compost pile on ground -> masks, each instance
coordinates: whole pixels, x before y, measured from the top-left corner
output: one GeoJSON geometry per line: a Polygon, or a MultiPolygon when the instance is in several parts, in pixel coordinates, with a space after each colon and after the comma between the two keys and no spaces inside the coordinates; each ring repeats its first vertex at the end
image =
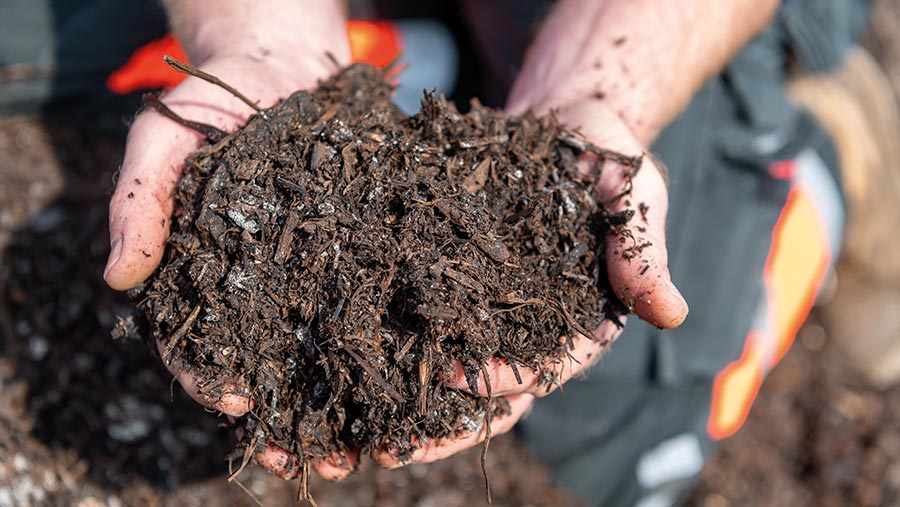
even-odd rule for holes
{"type": "Polygon", "coordinates": [[[245,451],[272,442],[308,462],[348,449],[398,448],[403,456],[413,451],[414,439],[445,437],[461,430],[481,430],[486,418],[505,412],[505,400],[470,396],[444,386],[460,359],[471,385],[484,362],[495,356],[538,372],[548,388],[577,333],[590,336],[604,318],[616,319],[625,312],[608,287],[601,246],[608,228],[622,226],[629,217],[605,211],[591,183],[583,180],[575,163],[583,149],[637,168],[640,162],[594,148],[559,126],[553,118],[509,117],[476,104],[464,115],[442,99],[426,94],[421,113],[407,118],[391,103],[391,90],[380,70],[361,65],[347,68],[313,92],[298,92],[250,120],[242,130],[210,142],[189,158],[177,194],[177,208],[165,257],[155,275],[136,291],[152,337],[161,341],[164,360],[175,358],[190,365],[204,382],[200,388],[212,397],[239,385],[254,402],[255,408],[243,421],[245,451]]]}

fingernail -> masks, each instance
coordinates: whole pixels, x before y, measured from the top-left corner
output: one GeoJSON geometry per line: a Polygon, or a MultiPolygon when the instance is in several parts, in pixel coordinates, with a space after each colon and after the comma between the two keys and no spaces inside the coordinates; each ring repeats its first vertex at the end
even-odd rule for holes
{"type": "Polygon", "coordinates": [[[680,300],[686,303],[686,302],[683,296],[674,284],[670,284],[668,288],[668,292],[677,300],[680,300]]]}
{"type": "Polygon", "coordinates": [[[109,272],[116,264],[119,260],[121,255],[123,239],[121,235],[113,239],[110,244],[111,250],[106,267],[105,267],[103,275],[104,280],[107,280],[107,276],[109,272]]]}
{"type": "Polygon", "coordinates": [[[669,292],[675,299],[675,301],[681,301],[681,308],[677,312],[669,326],[670,327],[676,327],[682,324],[685,320],[689,312],[689,307],[685,298],[674,285],[670,285],[669,292]]]}

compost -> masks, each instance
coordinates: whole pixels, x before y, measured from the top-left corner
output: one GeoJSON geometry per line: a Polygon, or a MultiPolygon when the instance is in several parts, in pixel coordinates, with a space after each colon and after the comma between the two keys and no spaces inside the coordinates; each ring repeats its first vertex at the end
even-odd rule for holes
{"type": "Polygon", "coordinates": [[[627,312],[609,288],[601,246],[611,228],[622,228],[630,216],[606,211],[592,181],[578,167],[581,154],[591,153],[598,169],[610,158],[636,171],[642,161],[597,148],[558,124],[554,117],[510,117],[474,102],[465,115],[442,98],[426,93],[419,114],[407,117],[392,102],[384,71],[355,64],[310,92],[300,91],[251,117],[243,128],[229,135],[207,127],[208,143],[188,158],[176,197],[176,210],[163,263],[150,279],[131,293],[140,300],[141,326],[159,343],[163,360],[186,363],[201,380],[201,392],[213,398],[229,390],[247,395],[255,408],[241,420],[243,440],[238,452],[247,455],[267,444],[279,445],[305,464],[348,450],[396,449],[406,457],[423,441],[481,429],[487,420],[508,410],[504,398],[476,397],[445,386],[459,360],[471,385],[491,357],[540,373],[542,385],[550,388],[575,336],[592,334],[604,319],[617,320],[627,312]]]}

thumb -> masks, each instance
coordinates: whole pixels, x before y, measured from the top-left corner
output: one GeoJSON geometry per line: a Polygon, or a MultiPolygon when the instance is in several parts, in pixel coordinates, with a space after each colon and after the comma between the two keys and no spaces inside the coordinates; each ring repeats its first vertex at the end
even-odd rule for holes
{"type": "MultiPolygon", "coordinates": [[[[608,236],[605,249],[607,267],[611,285],[618,298],[646,322],[661,328],[677,328],[685,319],[688,312],[687,303],[672,281],[668,267],[665,227],[668,208],[668,191],[662,164],[645,154],[637,171],[618,162],[607,160],[603,165],[597,184],[607,207],[613,212],[629,212],[633,216],[627,224],[613,229],[608,236]]],[[[577,128],[596,145],[628,155],[639,155],[644,153],[643,147],[619,117],[598,101],[587,101],[561,111],[560,118],[568,127],[577,128]]]]}
{"type": "Polygon", "coordinates": [[[673,328],[679,326],[686,318],[688,310],[685,300],[672,281],[668,266],[668,255],[666,246],[665,227],[668,204],[666,184],[657,161],[648,156],[644,156],[642,166],[637,173],[629,177],[630,169],[619,164],[607,163],[603,168],[599,182],[601,193],[607,201],[607,206],[617,212],[627,211],[633,215],[630,222],[623,227],[613,229],[607,239],[606,248],[607,266],[611,285],[617,296],[643,320],[659,328],[673,328]],[[629,195],[620,196],[628,187],[630,177],[632,190],[629,195]]]}
{"type": "MultiPolygon", "coordinates": [[[[199,133],[163,116],[154,110],[147,110],[137,116],[129,131],[124,158],[115,191],[109,204],[111,253],[103,276],[109,286],[117,290],[126,290],[140,283],[152,274],[161,261],[169,230],[174,203],[174,191],[182,170],[185,158],[199,147],[202,137],[199,133]]],[[[163,101],[182,117],[215,126],[222,130],[229,131],[246,120],[253,110],[224,90],[217,89],[197,78],[190,77],[166,95],[163,101]]],[[[264,96],[262,84],[253,85],[253,72],[250,78],[230,79],[256,96],[264,96]]],[[[230,70],[226,65],[219,69],[214,67],[209,71],[230,70]]],[[[276,99],[278,94],[268,93],[276,99]]]]}
{"type": "Polygon", "coordinates": [[[146,111],[136,118],[129,132],[125,155],[115,191],[110,202],[110,232],[111,250],[104,277],[109,286],[117,290],[126,290],[138,284],[148,277],[160,262],[168,235],[173,205],[173,194],[185,157],[199,146],[200,135],[183,127],[153,111],[146,111]]]}

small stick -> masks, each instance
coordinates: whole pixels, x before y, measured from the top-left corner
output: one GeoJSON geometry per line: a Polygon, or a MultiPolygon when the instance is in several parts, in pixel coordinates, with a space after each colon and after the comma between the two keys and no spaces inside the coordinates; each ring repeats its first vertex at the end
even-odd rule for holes
{"type": "Polygon", "coordinates": [[[312,496],[309,489],[310,481],[310,466],[308,462],[304,461],[303,465],[302,465],[298,491],[298,501],[306,501],[313,507],[319,507],[312,496]]]}
{"type": "Polygon", "coordinates": [[[325,56],[329,61],[335,68],[337,70],[341,68],[342,66],[335,55],[330,51],[326,51],[325,56]]]}
{"type": "Polygon", "coordinates": [[[264,110],[240,92],[217,77],[203,71],[189,64],[180,61],[168,55],[164,55],[163,60],[175,70],[201,79],[219,87],[227,91],[256,111],[264,120],[268,120],[268,117],[264,110]]]}
{"type": "Polygon", "coordinates": [[[369,375],[389,396],[402,405],[404,401],[403,397],[389,384],[384,379],[370,364],[350,347],[345,345],[343,348],[369,375]]]}
{"type": "Polygon", "coordinates": [[[229,482],[236,481],[236,479],[243,471],[248,465],[255,454],[258,441],[257,437],[253,437],[245,449],[243,458],[240,467],[230,475],[227,479],[229,482]]]}
{"type": "Polygon", "coordinates": [[[430,378],[430,370],[429,365],[432,356],[431,352],[432,348],[426,346],[423,360],[419,364],[419,391],[418,395],[419,409],[419,414],[425,414],[427,410],[427,388],[430,378]]]}
{"type": "Polygon", "coordinates": [[[489,477],[487,470],[487,455],[492,435],[491,428],[491,421],[492,417],[490,413],[491,408],[489,407],[485,417],[486,429],[486,434],[482,449],[480,460],[484,479],[486,494],[486,499],[488,504],[492,504],[492,500],[489,477]]]}
{"type": "Polygon", "coordinates": [[[196,131],[204,136],[212,143],[216,143],[226,137],[227,133],[211,125],[190,120],[183,118],[173,111],[155,95],[149,93],[143,95],[142,99],[145,106],[152,107],[159,113],[171,120],[183,126],[196,131]]]}
{"type": "Polygon", "coordinates": [[[169,342],[167,345],[162,358],[167,361],[174,349],[181,339],[189,330],[193,323],[199,315],[201,308],[202,307],[198,305],[171,337],[169,342]]]}
{"type": "Polygon", "coordinates": [[[479,369],[480,369],[484,379],[486,393],[489,400],[492,400],[493,398],[492,388],[490,382],[490,378],[486,366],[483,362],[479,361],[479,369]]]}
{"type": "Polygon", "coordinates": [[[514,358],[506,357],[507,362],[510,367],[513,371],[513,373],[518,384],[520,385],[524,384],[520,373],[514,358]]]}
{"type": "Polygon", "coordinates": [[[579,134],[562,129],[559,133],[557,137],[559,141],[582,152],[593,153],[605,161],[608,160],[622,165],[633,170],[634,174],[639,169],[643,160],[644,154],[632,156],[627,155],[611,150],[595,146],[579,134]]]}
{"type": "Polygon", "coordinates": [[[257,504],[261,507],[265,507],[263,503],[247,488],[239,481],[236,480],[232,482],[235,484],[257,504]]]}
{"type": "Polygon", "coordinates": [[[480,461],[484,479],[487,503],[492,505],[489,476],[487,470],[487,455],[492,435],[491,426],[493,398],[492,388],[490,384],[490,378],[486,367],[483,362],[479,362],[479,366],[484,377],[485,387],[488,397],[489,402],[485,417],[485,426],[486,432],[481,454],[480,461]]]}

